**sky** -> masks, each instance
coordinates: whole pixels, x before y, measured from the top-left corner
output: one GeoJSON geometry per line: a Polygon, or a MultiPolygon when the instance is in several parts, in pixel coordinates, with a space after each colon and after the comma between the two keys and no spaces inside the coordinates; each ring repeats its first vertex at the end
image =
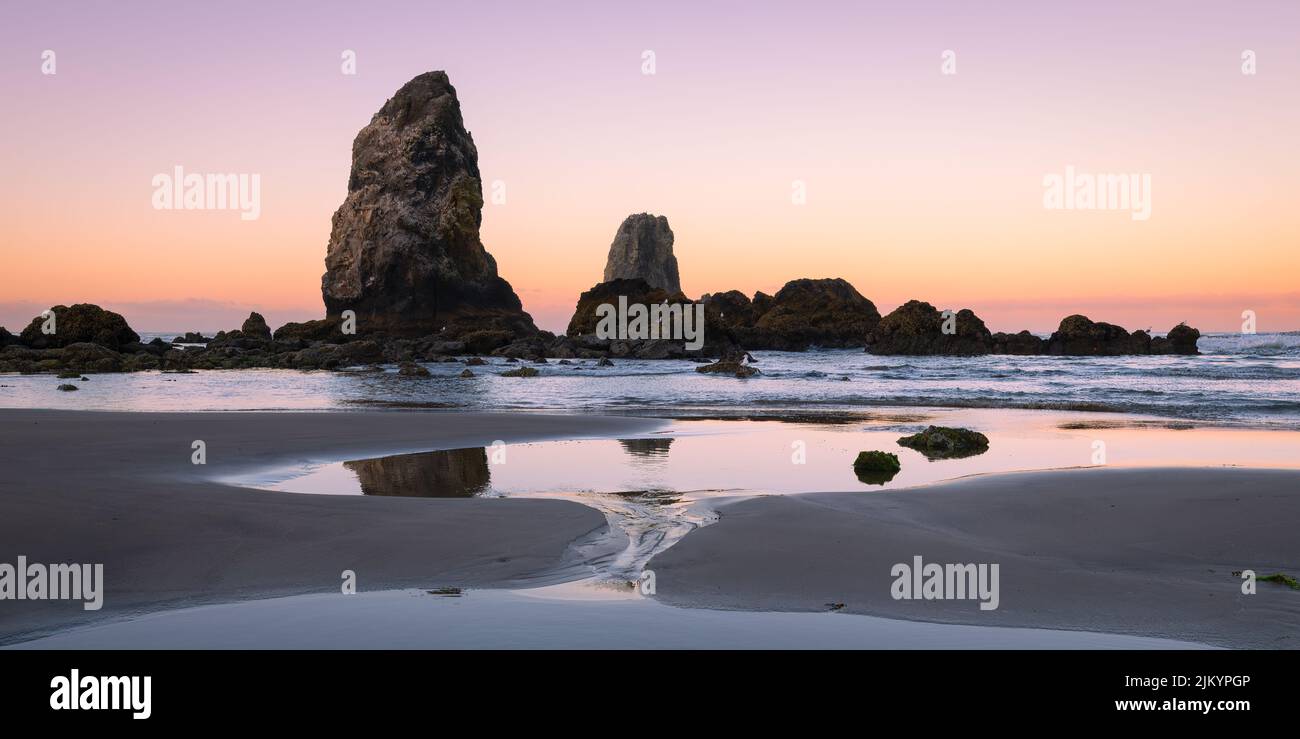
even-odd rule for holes
{"type": "Polygon", "coordinates": [[[664,214],[673,228],[684,291],[691,296],[732,289],[773,293],[792,278],[844,277],[885,313],[912,298],[976,311],[992,329],[1050,331],[1068,313],[1160,332],[1182,320],[1208,331],[1239,331],[1244,311],[1254,311],[1258,331],[1300,330],[1300,7],[1299,2],[688,2],[334,2],[50,2],[6,4],[0,35],[0,324],[16,330],[53,303],[92,302],[120,311],[138,331],[233,329],[253,309],[274,325],[324,315],[319,288],[332,215],[346,195],[352,139],[391,94],[418,73],[447,70],[478,149],[485,188],[482,241],[540,326],[562,332],[580,293],[599,281],[614,231],[630,213],[664,214]],[[260,215],[245,221],[236,210],[155,209],[154,178],[179,166],[188,172],[257,174],[260,184],[260,215]],[[1046,181],[1076,173],[1149,177],[1149,218],[1134,219],[1134,209],[1045,208],[1046,181]],[[344,51],[355,53],[355,74],[344,74],[344,51]],[[492,183],[502,183],[505,202],[492,203],[492,183]]]}

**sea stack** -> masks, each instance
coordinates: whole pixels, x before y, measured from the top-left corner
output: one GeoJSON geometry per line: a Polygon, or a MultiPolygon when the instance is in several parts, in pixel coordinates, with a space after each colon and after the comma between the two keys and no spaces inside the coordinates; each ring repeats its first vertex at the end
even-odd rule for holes
{"type": "Polygon", "coordinates": [[[603,277],[604,283],[619,279],[644,279],[651,287],[660,289],[672,294],[681,293],[680,280],[677,259],[673,253],[674,235],[665,217],[642,213],[628,216],[621,224],[611,244],[603,277]]]}
{"type": "Polygon", "coordinates": [[[335,319],[345,310],[355,311],[358,332],[414,336],[440,334],[444,339],[475,331],[494,330],[503,336],[536,333],[536,328],[510,285],[498,275],[496,262],[479,240],[483,198],[476,146],[464,125],[457,95],[445,72],[437,71],[418,75],[395,93],[354,139],[347,198],[334,215],[321,287],[328,316],[335,319]]]}

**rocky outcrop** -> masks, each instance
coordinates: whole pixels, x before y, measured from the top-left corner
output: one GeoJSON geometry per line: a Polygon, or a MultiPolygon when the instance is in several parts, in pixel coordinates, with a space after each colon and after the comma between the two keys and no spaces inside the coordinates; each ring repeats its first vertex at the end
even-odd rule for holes
{"type": "Polygon", "coordinates": [[[244,335],[254,338],[270,341],[272,338],[272,333],[263,316],[256,312],[251,312],[249,317],[245,320],[240,329],[244,335]]]}
{"type": "Polygon", "coordinates": [[[759,292],[749,306],[756,316],[751,328],[737,332],[740,343],[747,349],[765,349],[801,351],[813,346],[825,348],[863,347],[867,337],[879,324],[881,317],[874,304],[843,279],[829,279],[797,279],[786,283],[769,301],[761,299],[759,292]]]}
{"type": "Polygon", "coordinates": [[[390,98],[354,140],[347,198],[334,214],[322,286],[327,315],[335,318],[345,310],[356,311],[357,332],[456,339],[468,332],[493,329],[515,336],[537,331],[510,285],[498,275],[496,262],[480,242],[480,229],[483,198],[475,144],[464,125],[456,92],[444,72],[429,72],[412,79],[390,98]]]}
{"type": "Polygon", "coordinates": [[[1062,320],[1058,329],[1047,341],[1047,353],[1054,355],[1083,356],[1107,356],[1150,354],[1151,337],[1144,331],[1138,330],[1131,333],[1119,326],[1102,322],[1095,322],[1082,315],[1074,314],[1062,320]]]}
{"type": "Polygon", "coordinates": [[[692,356],[715,356],[739,348],[731,332],[725,327],[710,320],[706,307],[703,327],[702,346],[695,350],[688,349],[684,334],[678,338],[662,335],[658,338],[602,337],[597,335],[598,322],[597,308],[604,303],[616,307],[620,305],[680,305],[683,313],[697,310],[696,303],[680,293],[672,293],[652,286],[643,279],[633,278],[599,283],[581,295],[565,334],[551,343],[544,350],[545,356],[591,358],[612,356],[648,359],[671,359],[692,356]]]}
{"type": "Polygon", "coordinates": [[[116,351],[126,345],[138,343],[140,338],[121,315],[92,304],[77,304],[70,306],[57,305],[50,309],[53,313],[52,333],[42,332],[47,320],[44,316],[36,316],[20,334],[20,342],[28,347],[36,349],[56,348],[78,343],[92,343],[116,351]]]}
{"type": "Polygon", "coordinates": [[[327,317],[329,318],[298,322],[288,322],[274,331],[273,336],[276,341],[290,341],[342,343],[360,338],[355,334],[342,334],[343,322],[340,317],[327,317]]]}
{"type": "Polygon", "coordinates": [[[760,374],[760,370],[744,363],[748,355],[742,351],[730,351],[721,355],[718,361],[710,364],[700,366],[696,368],[697,372],[707,374],[724,374],[743,379],[760,374]]]}
{"type": "Polygon", "coordinates": [[[207,344],[212,338],[203,336],[200,332],[186,332],[188,333],[174,337],[171,342],[175,344],[207,344]]]}
{"type": "Polygon", "coordinates": [[[935,426],[931,425],[921,432],[898,439],[897,443],[902,446],[916,450],[931,459],[958,458],[973,456],[987,452],[990,440],[983,434],[969,429],[935,426]]]}
{"type": "Polygon", "coordinates": [[[906,303],[880,320],[874,331],[867,338],[866,352],[882,355],[940,355],[973,356],[990,353],[993,345],[992,335],[981,319],[968,309],[957,311],[949,325],[950,331],[945,331],[945,316],[930,303],[914,300],[906,303]]]}
{"type": "Polygon", "coordinates": [[[1180,323],[1169,331],[1166,337],[1156,337],[1152,339],[1151,350],[1153,354],[1164,354],[1195,355],[1199,354],[1197,343],[1201,334],[1197,329],[1188,326],[1184,323],[1180,323]]]}
{"type": "Polygon", "coordinates": [[[272,342],[272,334],[263,317],[258,312],[252,312],[238,330],[218,332],[207,344],[208,349],[231,348],[245,350],[261,350],[274,349],[272,342]]]}
{"type": "Polygon", "coordinates": [[[994,354],[1015,355],[1036,355],[1046,353],[1047,342],[1043,339],[1026,330],[1013,334],[1000,332],[992,334],[992,345],[990,353],[994,354]]]}
{"type": "Polygon", "coordinates": [[[652,287],[674,294],[682,293],[677,260],[673,252],[674,236],[665,217],[642,213],[628,216],[621,224],[610,247],[602,281],[608,282],[620,279],[642,279],[652,287]]]}

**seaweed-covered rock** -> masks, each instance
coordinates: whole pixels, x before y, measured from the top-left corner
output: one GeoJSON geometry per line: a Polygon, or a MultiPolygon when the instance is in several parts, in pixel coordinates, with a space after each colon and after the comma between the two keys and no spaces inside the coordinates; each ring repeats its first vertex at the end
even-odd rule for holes
{"type": "Polygon", "coordinates": [[[76,385],[66,383],[58,385],[57,389],[60,391],[70,392],[73,391],[78,391],[79,389],[76,385]]]}
{"type": "Polygon", "coordinates": [[[972,456],[984,453],[988,450],[989,440],[984,434],[968,429],[936,426],[931,425],[921,432],[900,438],[898,444],[915,450],[930,458],[956,458],[972,456]]]}
{"type": "Polygon", "coordinates": [[[535,377],[539,375],[539,371],[532,367],[524,366],[508,371],[501,374],[502,377],[523,377],[521,378],[535,377]]]}
{"type": "Polygon", "coordinates": [[[728,374],[742,379],[761,374],[758,369],[744,363],[745,353],[731,352],[721,357],[717,362],[696,367],[696,372],[708,374],[728,374]]]}
{"type": "Polygon", "coordinates": [[[28,347],[39,349],[63,347],[78,343],[93,343],[117,352],[123,345],[139,342],[139,335],[132,330],[121,315],[92,304],[77,304],[70,306],[57,305],[50,310],[54,313],[53,333],[43,333],[42,329],[46,324],[46,318],[37,315],[21,333],[21,342],[28,347]]]}
{"type": "Polygon", "coordinates": [[[64,347],[61,358],[62,364],[66,369],[81,372],[116,372],[122,370],[123,356],[101,345],[85,342],[81,342],[64,347]]]}
{"type": "Polygon", "coordinates": [[[854,472],[860,481],[870,484],[883,484],[891,480],[901,469],[901,465],[896,454],[876,450],[859,452],[853,463],[854,472]]]}
{"type": "Polygon", "coordinates": [[[946,320],[943,313],[927,302],[911,300],[882,318],[867,340],[866,352],[880,355],[944,355],[971,356],[988,354],[993,346],[992,335],[981,319],[968,309],[963,309],[952,315],[951,332],[944,332],[946,320]]]}

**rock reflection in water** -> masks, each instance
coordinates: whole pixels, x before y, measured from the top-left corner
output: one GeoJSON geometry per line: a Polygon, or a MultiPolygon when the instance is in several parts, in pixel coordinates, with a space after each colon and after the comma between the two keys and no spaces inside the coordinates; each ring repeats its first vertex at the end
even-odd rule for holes
{"type": "Polygon", "coordinates": [[[670,446],[674,440],[673,438],[650,438],[648,439],[620,439],[619,443],[627,453],[637,458],[654,459],[667,458],[670,446]]]}
{"type": "Polygon", "coordinates": [[[356,474],[363,494],[368,495],[414,497],[472,497],[487,492],[490,487],[490,475],[486,450],[480,447],[391,456],[381,458],[346,462],[344,466],[356,474]]]}

